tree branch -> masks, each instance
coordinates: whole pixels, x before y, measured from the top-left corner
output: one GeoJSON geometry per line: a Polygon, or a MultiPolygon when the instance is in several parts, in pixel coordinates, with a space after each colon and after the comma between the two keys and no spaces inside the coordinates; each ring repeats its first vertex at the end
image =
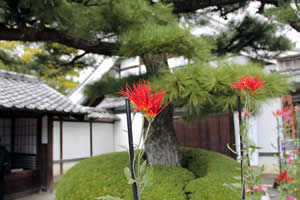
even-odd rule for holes
{"type": "Polygon", "coordinates": [[[300,32],[300,22],[299,21],[297,22],[289,22],[289,25],[297,31],[300,32]]]}
{"type": "MultiPolygon", "coordinates": [[[[243,1],[239,0],[172,0],[170,1],[174,3],[174,13],[180,13],[191,12],[201,9],[213,6],[223,7],[227,5],[230,5],[240,3],[243,1]]],[[[278,6],[278,1],[276,0],[260,0],[260,2],[267,4],[272,4],[276,6],[278,6]]]]}
{"type": "Polygon", "coordinates": [[[55,42],[71,47],[78,49],[81,49],[88,53],[93,53],[110,56],[118,54],[118,45],[115,43],[105,42],[97,40],[89,40],[80,38],[76,38],[66,33],[51,29],[47,29],[39,31],[35,30],[31,28],[22,28],[14,29],[5,27],[2,23],[0,26],[0,40],[6,40],[10,41],[14,40],[18,41],[37,42],[55,42]]]}
{"type": "MultiPolygon", "coordinates": [[[[62,65],[74,65],[77,60],[78,60],[87,54],[87,52],[85,52],[79,55],[74,57],[71,61],[64,64],[62,65]]],[[[83,63],[78,63],[81,64],[83,63]]]]}

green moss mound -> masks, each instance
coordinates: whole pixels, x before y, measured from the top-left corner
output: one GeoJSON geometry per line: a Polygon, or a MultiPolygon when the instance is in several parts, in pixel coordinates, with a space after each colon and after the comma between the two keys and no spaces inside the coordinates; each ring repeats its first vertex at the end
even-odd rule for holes
{"type": "MultiPolygon", "coordinates": [[[[229,157],[216,153],[199,149],[182,148],[183,164],[185,168],[177,167],[154,166],[154,183],[152,187],[147,189],[144,196],[146,200],[196,200],[200,199],[213,200],[234,200],[236,195],[230,190],[223,186],[224,182],[228,182],[232,176],[240,174],[235,170],[238,166],[238,163],[229,157]],[[209,195],[211,192],[213,196],[209,195]],[[220,196],[223,198],[218,198],[220,196]]],[[[93,157],[82,161],[76,165],[65,174],[57,186],[56,196],[56,200],[93,200],[97,197],[109,195],[121,198],[125,200],[132,200],[132,186],[128,185],[125,177],[123,173],[124,167],[129,166],[128,156],[128,152],[117,152],[93,157]]]]}
{"type": "Polygon", "coordinates": [[[235,193],[228,187],[223,185],[226,184],[239,182],[232,177],[236,177],[240,175],[240,170],[239,165],[236,161],[229,157],[218,153],[199,149],[184,148],[182,151],[182,156],[183,158],[182,162],[183,166],[191,171],[195,174],[197,178],[188,183],[185,188],[185,191],[188,195],[190,200],[234,200],[239,199],[239,193],[235,193]]]}

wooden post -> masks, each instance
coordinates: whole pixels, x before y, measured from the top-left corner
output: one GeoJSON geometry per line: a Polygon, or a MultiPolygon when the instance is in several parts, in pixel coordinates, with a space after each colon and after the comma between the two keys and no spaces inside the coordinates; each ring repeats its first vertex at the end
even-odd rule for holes
{"type": "MultiPolygon", "coordinates": [[[[134,170],[134,151],[133,142],[132,131],[131,114],[129,98],[127,96],[125,100],[126,106],[127,123],[128,133],[129,151],[130,163],[131,169],[131,173],[132,179],[136,180],[135,179],[134,170]]],[[[134,200],[138,200],[137,185],[135,181],[132,185],[133,190],[133,194],[134,200]]]]}
{"type": "Polygon", "coordinates": [[[60,175],[63,175],[63,121],[64,120],[60,119],[60,162],[61,160],[60,165],[60,175]]]}
{"type": "Polygon", "coordinates": [[[54,117],[50,116],[48,118],[48,144],[46,145],[47,151],[46,149],[47,155],[47,164],[46,170],[47,168],[47,174],[46,178],[47,182],[47,189],[50,190],[48,189],[52,190],[53,176],[53,118],[54,117]]]}
{"type": "Polygon", "coordinates": [[[90,155],[92,158],[93,154],[93,125],[92,121],[89,122],[90,126],[90,155]]]}

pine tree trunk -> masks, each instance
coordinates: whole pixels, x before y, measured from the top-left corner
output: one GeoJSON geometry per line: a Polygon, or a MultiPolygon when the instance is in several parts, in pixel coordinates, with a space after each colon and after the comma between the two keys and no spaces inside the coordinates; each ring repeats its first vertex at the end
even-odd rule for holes
{"type": "MultiPolygon", "coordinates": [[[[151,164],[154,164],[170,166],[180,166],[180,154],[179,149],[177,145],[176,135],[175,130],[173,126],[173,106],[169,104],[165,109],[165,110],[158,115],[153,122],[151,126],[150,132],[151,134],[147,140],[145,146],[145,151],[147,159],[151,164]]],[[[149,74],[158,76],[159,70],[164,69],[169,69],[167,61],[167,55],[151,55],[147,54],[142,57],[142,59],[146,67],[148,75],[149,74]]],[[[144,127],[146,128],[149,122],[145,122],[144,127]]]]}

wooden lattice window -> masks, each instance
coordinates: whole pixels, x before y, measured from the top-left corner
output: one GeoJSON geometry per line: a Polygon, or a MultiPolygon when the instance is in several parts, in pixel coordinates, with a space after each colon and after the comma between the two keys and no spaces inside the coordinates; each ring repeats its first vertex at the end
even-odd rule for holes
{"type": "Polygon", "coordinates": [[[11,129],[12,123],[11,119],[5,118],[0,118],[0,133],[1,141],[1,145],[4,145],[8,151],[11,151],[11,129]]]}
{"type": "Polygon", "coordinates": [[[15,139],[14,152],[17,153],[32,154],[36,154],[37,152],[37,119],[29,118],[17,118],[15,124],[15,139]]]}

